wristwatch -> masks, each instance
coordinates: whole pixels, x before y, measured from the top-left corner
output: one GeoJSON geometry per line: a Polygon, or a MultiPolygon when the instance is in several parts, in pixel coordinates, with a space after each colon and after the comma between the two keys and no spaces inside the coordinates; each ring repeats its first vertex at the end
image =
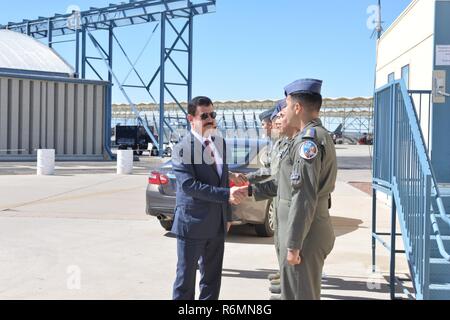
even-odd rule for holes
{"type": "Polygon", "coordinates": [[[248,196],[251,197],[253,196],[253,188],[251,184],[249,184],[248,189],[248,196]]]}

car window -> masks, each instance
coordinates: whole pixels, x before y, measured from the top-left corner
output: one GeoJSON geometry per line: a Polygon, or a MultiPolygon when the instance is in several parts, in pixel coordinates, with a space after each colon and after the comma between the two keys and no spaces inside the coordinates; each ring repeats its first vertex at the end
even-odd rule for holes
{"type": "Polygon", "coordinates": [[[248,158],[248,157],[250,153],[250,149],[245,147],[239,146],[238,147],[234,147],[233,150],[232,154],[232,158],[244,159],[248,158]]]}
{"type": "Polygon", "coordinates": [[[231,158],[227,159],[230,164],[241,165],[245,165],[255,167],[259,167],[258,154],[263,150],[264,146],[259,146],[256,144],[251,145],[249,144],[244,144],[240,143],[240,144],[231,145],[231,158]]]}

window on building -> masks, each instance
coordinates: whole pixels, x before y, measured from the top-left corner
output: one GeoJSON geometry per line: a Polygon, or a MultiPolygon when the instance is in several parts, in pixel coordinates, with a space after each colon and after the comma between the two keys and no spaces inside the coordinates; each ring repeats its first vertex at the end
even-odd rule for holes
{"type": "Polygon", "coordinates": [[[409,64],[401,68],[401,77],[404,81],[406,85],[407,89],[409,89],[409,74],[410,68],[409,64]]]}
{"type": "Polygon", "coordinates": [[[391,83],[395,81],[395,73],[393,72],[392,74],[391,72],[388,76],[388,83],[391,83]]]}

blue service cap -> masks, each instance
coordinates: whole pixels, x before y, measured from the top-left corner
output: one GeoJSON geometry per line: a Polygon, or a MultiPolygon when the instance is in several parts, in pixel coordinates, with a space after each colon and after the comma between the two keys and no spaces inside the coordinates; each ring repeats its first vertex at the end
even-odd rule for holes
{"type": "Polygon", "coordinates": [[[272,114],[271,119],[273,121],[281,111],[282,110],[287,107],[286,100],[287,99],[281,99],[283,100],[279,100],[276,104],[274,110],[272,114]]]}
{"type": "Polygon", "coordinates": [[[272,108],[263,112],[259,115],[259,118],[261,122],[265,120],[270,120],[270,121],[272,120],[271,117],[273,113],[275,110],[275,108],[272,108]]]}
{"type": "Polygon", "coordinates": [[[312,79],[299,79],[301,80],[297,80],[290,84],[285,87],[285,95],[287,96],[296,93],[305,92],[312,93],[321,94],[321,90],[323,81],[322,80],[312,79]]]}

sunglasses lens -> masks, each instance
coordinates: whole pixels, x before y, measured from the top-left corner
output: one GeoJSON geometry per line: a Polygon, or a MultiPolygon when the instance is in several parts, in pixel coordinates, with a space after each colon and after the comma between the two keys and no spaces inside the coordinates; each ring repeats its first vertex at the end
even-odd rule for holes
{"type": "Polygon", "coordinates": [[[201,118],[203,121],[208,119],[210,116],[212,119],[216,119],[217,115],[217,113],[215,112],[213,112],[209,114],[207,113],[205,113],[201,115],[201,118]]]}

